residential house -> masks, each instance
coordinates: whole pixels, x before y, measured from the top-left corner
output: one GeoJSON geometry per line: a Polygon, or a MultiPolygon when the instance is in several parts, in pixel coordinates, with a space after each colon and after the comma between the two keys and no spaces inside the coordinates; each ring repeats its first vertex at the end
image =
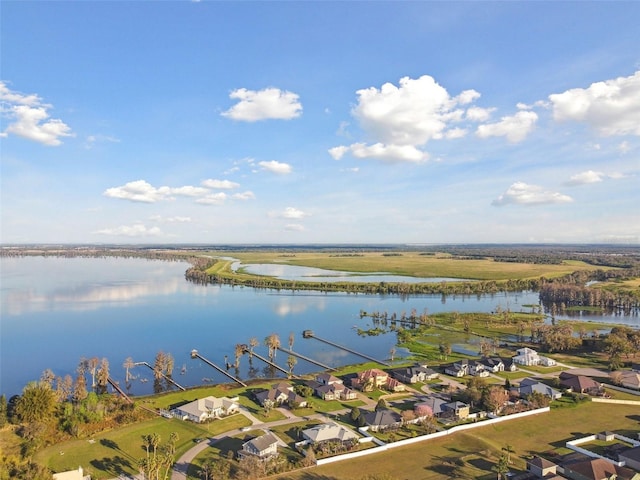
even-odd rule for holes
{"type": "Polygon", "coordinates": [[[535,457],[527,461],[527,470],[533,474],[537,477],[541,478],[545,478],[557,474],[557,466],[556,464],[536,455],[535,457]]]}
{"type": "Polygon", "coordinates": [[[268,459],[278,454],[277,450],[279,439],[272,433],[267,431],[267,433],[243,443],[242,448],[238,453],[238,457],[249,456],[247,455],[255,456],[263,460],[268,459]]]}
{"type": "Polygon", "coordinates": [[[640,373],[635,371],[623,371],[619,372],[613,372],[613,374],[619,374],[619,382],[623,387],[633,389],[640,390],[640,373]]]}
{"type": "Polygon", "coordinates": [[[291,407],[305,407],[307,403],[306,399],[296,394],[292,385],[280,381],[280,383],[274,384],[270,390],[264,390],[254,393],[254,395],[259,404],[265,407],[270,407],[279,406],[285,404],[291,407]]]}
{"type": "Polygon", "coordinates": [[[560,383],[561,386],[573,392],[594,395],[601,393],[603,389],[602,384],[595,381],[591,378],[583,375],[575,375],[568,372],[562,372],[559,377],[560,383]]]}
{"type": "Polygon", "coordinates": [[[344,443],[350,441],[356,441],[360,438],[356,433],[342,425],[340,425],[334,422],[328,422],[303,430],[302,433],[303,438],[309,442],[309,443],[316,444],[328,441],[338,441],[344,443]]]}
{"type": "Polygon", "coordinates": [[[463,377],[469,374],[469,364],[466,359],[460,361],[444,365],[444,373],[456,377],[463,377]]]}
{"type": "Polygon", "coordinates": [[[218,418],[236,413],[239,411],[238,397],[229,398],[225,397],[218,398],[213,396],[209,396],[204,398],[198,399],[175,408],[170,413],[175,417],[199,423],[214,418],[218,418]]]}
{"type": "Polygon", "coordinates": [[[317,396],[325,400],[351,400],[357,398],[357,393],[344,385],[341,379],[328,373],[323,373],[316,375],[315,380],[309,381],[308,380],[307,385],[312,388],[317,396]]]}
{"type": "Polygon", "coordinates": [[[470,375],[481,377],[488,377],[490,374],[490,372],[482,361],[472,360],[468,362],[468,370],[470,375]]]}
{"type": "Polygon", "coordinates": [[[518,389],[518,391],[521,397],[525,397],[535,392],[540,393],[549,397],[554,400],[562,397],[562,393],[537,380],[530,378],[526,378],[521,380],[518,389]]]}
{"type": "Polygon", "coordinates": [[[492,373],[496,373],[501,372],[505,370],[505,365],[502,359],[498,357],[484,357],[477,362],[481,363],[484,367],[484,369],[492,373]]]}
{"type": "Polygon", "coordinates": [[[374,411],[362,412],[365,420],[365,424],[370,427],[370,431],[384,431],[390,429],[397,428],[402,425],[402,419],[401,415],[394,411],[389,409],[382,409],[374,411]]]}
{"type": "Polygon", "coordinates": [[[457,420],[464,420],[469,416],[470,412],[470,408],[468,404],[458,401],[442,404],[442,417],[453,418],[457,420]]]}
{"type": "Polygon", "coordinates": [[[564,475],[573,480],[640,480],[640,473],[634,471],[629,468],[619,466],[607,460],[600,458],[596,458],[563,465],[564,475]]]}
{"type": "Polygon", "coordinates": [[[420,407],[428,407],[432,415],[436,417],[441,417],[444,411],[443,406],[449,402],[441,398],[433,396],[426,396],[423,401],[419,402],[414,405],[414,410],[419,411],[420,407]]]}
{"type": "Polygon", "coordinates": [[[373,368],[375,369],[370,369],[357,373],[356,377],[351,379],[351,386],[362,391],[370,391],[376,388],[382,388],[387,384],[389,377],[387,373],[379,369],[373,368]]]}
{"type": "Polygon", "coordinates": [[[552,366],[556,365],[555,360],[547,357],[541,356],[534,350],[527,347],[516,350],[516,355],[512,357],[513,362],[520,365],[529,366],[541,365],[546,366],[552,366]]]}
{"type": "Polygon", "coordinates": [[[388,378],[385,388],[386,390],[394,392],[401,392],[406,390],[406,386],[404,384],[393,378],[388,378]]]}
{"type": "Polygon", "coordinates": [[[425,365],[416,364],[416,365],[394,369],[390,370],[390,374],[398,381],[411,384],[421,382],[421,383],[438,378],[439,374],[425,365]]]}
{"type": "Polygon", "coordinates": [[[619,461],[624,461],[626,466],[635,470],[640,471],[640,446],[636,446],[636,447],[628,449],[618,454],[619,461]]]}
{"type": "Polygon", "coordinates": [[[91,480],[91,475],[85,475],[82,467],[77,468],[79,469],[74,470],[57,473],[53,473],[53,480],[91,480]]]}

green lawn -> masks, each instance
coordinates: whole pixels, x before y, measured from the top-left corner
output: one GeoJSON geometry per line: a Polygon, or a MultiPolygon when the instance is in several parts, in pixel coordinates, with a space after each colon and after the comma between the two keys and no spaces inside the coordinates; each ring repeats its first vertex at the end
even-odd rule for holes
{"type": "Polygon", "coordinates": [[[37,453],[34,459],[39,463],[46,465],[54,471],[62,471],[77,469],[80,464],[86,473],[91,475],[93,480],[116,478],[121,473],[138,473],[137,461],[145,455],[142,436],[153,433],[160,434],[162,444],[167,441],[172,432],[176,432],[179,436],[176,459],[193,446],[196,440],[248,425],[249,421],[242,415],[238,414],[224,419],[201,425],[175,419],[157,418],[97,435],[92,439],[74,440],[57,444],[37,453]]]}
{"type": "Polygon", "coordinates": [[[504,446],[509,445],[514,449],[513,466],[515,470],[525,470],[525,456],[542,453],[548,456],[558,453],[569,453],[564,446],[566,441],[585,435],[607,430],[633,437],[640,428],[640,416],[637,406],[614,406],[589,402],[570,409],[554,409],[548,413],[479,428],[445,437],[391,450],[386,452],[303,471],[281,475],[279,480],[348,480],[361,478],[367,474],[386,473],[397,479],[428,480],[453,479],[496,479],[491,469],[504,446]]]}

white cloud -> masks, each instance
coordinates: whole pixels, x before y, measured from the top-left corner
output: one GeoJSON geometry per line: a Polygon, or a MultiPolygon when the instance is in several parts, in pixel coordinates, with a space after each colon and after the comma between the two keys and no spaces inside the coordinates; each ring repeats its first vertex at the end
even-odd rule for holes
{"type": "Polygon", "coordinates": [[[476,90],[466,90],[453,97],[430,76],[425,75],[415,79],[404,77],[400,79],[398,86],[387,82],[379,88],[373,87],[357,90],[358,102],[351,113],[358,121],[365,134],[372,139],[372,144],[358,142],[348,146],[338,146],[330,149],[329,153],[336,161],[348,153],[358,158],[370,158],[387,161],[420,163],[425,161],[430,157],[423,148],[429,141],[433,140],[462,138],[467,133],[466,129],[454,125],[477,116],[484,118],[491,109],[467,109],[466,118],[464,109],[458,107],[470,104],[481,96],[476,90]]]}
{"type": "Polygon", "coordinates": [[[231,196],[234,199],[246,201],[244,200],[251,200],[256,198],[254,193],[250,191],[246,191],[241,193],[237,193],[231,196]]]}
{"type": "Polygon", "coordinates": [[[553,108],[554,120],[561,121],[570,120],[584,122],[605,136],[620,135],[640,135],[640,70],[628,77],[621,77],[591,84],[588,88],[574,88],[559,94],[553,94],[548,96],[553,108]]]}
{"type": "Polygon", "coordinates": [[[157,188],[143,180],[138,180],[136,181],[129,182],[122,186],[108,188],[103,194],[108,197],[128,200],[136,202],[153,203],[167,198],[170,194],[170,187],[163,187],[157,188]]]}
{"type": "Polygon", "coordinates": [[[483,122],[487,121],[490,117],[492,112],[496,110],[495,108],[472,107],[467,110],[465,116],[468,120],[475,122],[483,122]]]}
{"type": "Polygon", "coordinates": [[[509,187],[506,192],[493,201],[491,205],[498,206],[502,206],[511,204],[522,205],[532,205],[555,204],[566,203],[574,201],[571,197],[560,193],[548,191],[537,185],[530,185],[523,182],[516,182],[509,187]]]}
{"type": "Polygon", "coordinates": [[[49,111],[51,105],[43,104],[39,96],[34,94],[24,95],[10,90],[5,83],[0,81],[0,111],[3,117],[10,119],[10,123],[2,133],[2,138],[12,134],[49,146],[59,146],[62,142],[59,138],[73,136],[71,128],[59,119],[50,119],[49,111]]]}
{"type": "Polygon", "coordinates": [[[303,231],[305,230],[304,226],[299,224],[289,224],[285,225],[285,230],[290,231],[294,231],[298,232],[303,231]]]}
{"type": "Polygon", "coordinates": [[[516,143],[525,139],[527,135],[531,132],[538,119],[538,115],[534,112],[530,111],[518,111],[515,115],[502,117],[500,121],[495,123],[489,124],[479,125],[476,131],[476,135],[481,138],[486,138],[496,136],[505,136],[509,142],[516,143]]]}
{"type": "Polygon", "coordinates": [[[257,164],[262,167],[262,168],[276,174],[288,174],[292,172],[292,168],[289,164],[280,162],[273,160],[275,161],[262,161],[257,164]]]}
{"type": "Polygon", "coordinates": [[[142,224],[138,223],[133,225],[123,225],[118,227],[102,229],[92,233],[96,234],[112,236],[140,237],[149,236],[154,236],[154,237],[163,235],[162,231],[157,227],[153,227],[149,228],[142,224]]]}
{"type": "Polygon", "coordinates": [[[187,216],[182,216],[164,217],[160,215],[154,215],[150,217],[150,220],[162,223],[190,223],[192,220],[192,218],[187,216]]]}
{"type": "Polygon", "coordinates": [[[227,195],[223,192],[219,192],[217,193],[211,193],[203,197],[196,200],[196,203],[207,205],[220,205],[224,203],[227,199],[227,195]]]}
{"type": "MultiPolygon", "coordinates": [[[[447,125],[446,116],[452,113],[456,104],[463,102],[450,97],[446,89],[440,85],[430,76],[425,75],[417,79],[406,77],[400,78],[399,87],[387,82],[379,89],[372,87],[356,91],[358,103],[352,112],[366,131],[382,143],[396,145],[423,145],[432,139],[440,139],[447,125]]],[[[462,100],[469,101],[468,95],[462,100]]]]}
{"type": "Polygon", "coordinates": [[[308,215],[304,212],[300,210],[293,207],[288,207],[279,215],[284,218],[295,219],[299,219],[303,218],[308,215]]]}
{"type": "Polygon", "coordinates": [[[239,188],[240,184],[228,180],[206,179],[201,184],[205,187],[213,189],[230,189],[239,188]]]}
{"type": "Polygon", "coordinates": [[[302,107],[297,94],[275,88],[268,88],[258,91],[248,90],[244,88],[233,90],[229,96],[232,99],[238,99],[239,102],[221,115],[232,119],[251,122],[268,119],[282,119],[286,120],[298,117],[302,112],[302,107]]]}
{"type": "Polygon", "coordinates": [[[170,193],[172,194],[191,197],[197,197],[208,194],[209,190],[205,188],[193,186],[183,186],[181,187],[176,187],[172,188],[166,187],[160,187],[163,188],[169,188],[170,193]]]}
{"type": "MultiPolygon", "coordinates": [[[[170,187],[168,186],[156,187],[143,180],[129,182],[122,186],[108,188],[103,194],[108,197],[122,199],[136,202],[149,203],[154,203],[165,200],[175,200],[176,196],[196,198],[195,202],[200,204],[215,205],[219,205],[225,202],[229,198],[227,194],[223,192],[214,193],[208,188],[193,186],[170,187]]],[[[234,188],[240,185],[231,182],[214,180],[206,180],[202,182],[203,185],[218,186],[215,188],[234,188]]],[[[248,191],[233,195],[231,198],[239,200],[246,200],[255,198],[254,193],[248,191]]]]}
{"type": "Polygon", "coordinates": [[[368,146],[362,143],[354,143],[348,149],[354,157],[362,159],[369,158],[393,162],[398,162],[402,161],[416,163],[421,163],[428,160],[428,154],[411,145],[386,145],[379,143],[368,146]]]}
{"type": "Polygon", "coordinates": [[[345,146],[338,146],[332,148],[328,150],[328,152],[333,159],[336,160],[340,160],[350,149],[349,147],[345,146]]]}
{"type": "Polygon", "coordinates": [[[595,183],[602,182],[605,175],[603,172],[598,172],[590,170],[574,175],[570,177],[569,181],[566,182],[566,185],[574,186],[595,183]]]}

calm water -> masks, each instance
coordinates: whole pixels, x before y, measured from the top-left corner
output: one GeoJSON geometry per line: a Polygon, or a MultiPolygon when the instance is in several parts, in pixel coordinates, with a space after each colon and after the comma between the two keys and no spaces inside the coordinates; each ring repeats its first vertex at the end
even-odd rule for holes
{"type": "MultiPolygon", "coordinates": [[[[25,257],[1,259],[0,392],[9,396],[20,392],[26,382],[37,379],[45,368],[51,368],[56,375],[74,374],[80,357],[108,357],[112,377],[124,385],[125,370],[122,365],[127,357],[153,364],[156,353],[161,350],[172,354],[175,359],[174,379],[185,386],[224,382],[226,378],[199,360],[190,360],[191,349],[223,367],[225,354],[233,362],[235,343],[247,343],[252,336],[262,341],[268,334],[277,333],[283,346],[287,347],[290,331],[296,335],[292,349],[331,366],[360,362],[361,358],[312,339],[302,339],[301,331],[311,328],[317,335],[380,359],[387,358],[396,341],[394,333],[364,338],[357,335],[355,327],[368,328],[372,326],[370,318],[359,318],[360,311],[410,312],[412,308],[433,313],[444,311],[491,311],[498,307],[529,311],[524,305],[537,303],[537,294],[529,292],[515,294],[475,297],[427,295],[405,299],[395,296],[363,295],[310,292],[280,292],[228,286],[196,285],[183,279],[187,264],[137,259],[25,257]]],[[[138,378],[131,383],[130,392],[136,394],[152,393],[152,371],[140,365],[132,371],[138,378]]],[[[242,379],[271,374],[259,360],[254,358],[252,370],[245,355],[237,372],[242,379]]],[[[598,317],[591,317],[600,321],[607,320],[640,326],[638,317],[598,317]]],[[[306,373],[320,369],[299,359],[293,373],[306,373]]],[[[278,351],[277,362],[286,369],[286,354],[278,351]]],[[[267,348],[261,344],[255,351],[267,357],[267,348]]]]}
{"type": "Polygon", "coordinates": [[[356,273],[341,271],[335,271],[318,268],[293,265],[267,264],[257,264],[243,265],[238,262],[232,265],[232,269],[236,270],[241,267],[245,272],[257,275],[262,275],[274,277],[285,280],[294,280],[314,282],[363,282],[378,283],[382,282],[423,283],[435,283],[445,281],[465,281],[465,279],[440,277],[435,277],[423,278],[388,274],[383,272],[373,273],[356,273]]]}

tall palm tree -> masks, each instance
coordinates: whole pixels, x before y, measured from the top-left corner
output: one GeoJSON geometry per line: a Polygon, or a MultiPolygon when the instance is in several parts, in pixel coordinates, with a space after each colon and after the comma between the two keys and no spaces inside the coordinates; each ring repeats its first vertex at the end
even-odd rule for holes
{"type": "Polygon", "coordinates": [[[249,341],[249,361],[251,364],[253,357],[253,351],[255,347],[259,345],[259,340],[255,337],[251,337],[249,341]]]}
{"type": "Polygon", "coordinates": [[[272,362],[275,357],[277,349],[281,346],[279,336],[275,333],[273,333],[265,338],[265,344],[269,350],[269,358],[272,362]]]}
{"type": "Polygon", "coordinates": [[[133,357],[127,357],[123,363],[123,367],[124,367],[126,372],[125,377],[125,382],[128,384],[131,378],[130,371],[131,367],[132,369],[135,365],[135,364],[132,358],[133,357]]]}
{"type": "Polygon", "coordinates": [[[292,349],[294,342],[295,337],[293,332],[294,331],[290,332],[288,341],[289,349],[289,350],[293,350],[292,349]]]}

